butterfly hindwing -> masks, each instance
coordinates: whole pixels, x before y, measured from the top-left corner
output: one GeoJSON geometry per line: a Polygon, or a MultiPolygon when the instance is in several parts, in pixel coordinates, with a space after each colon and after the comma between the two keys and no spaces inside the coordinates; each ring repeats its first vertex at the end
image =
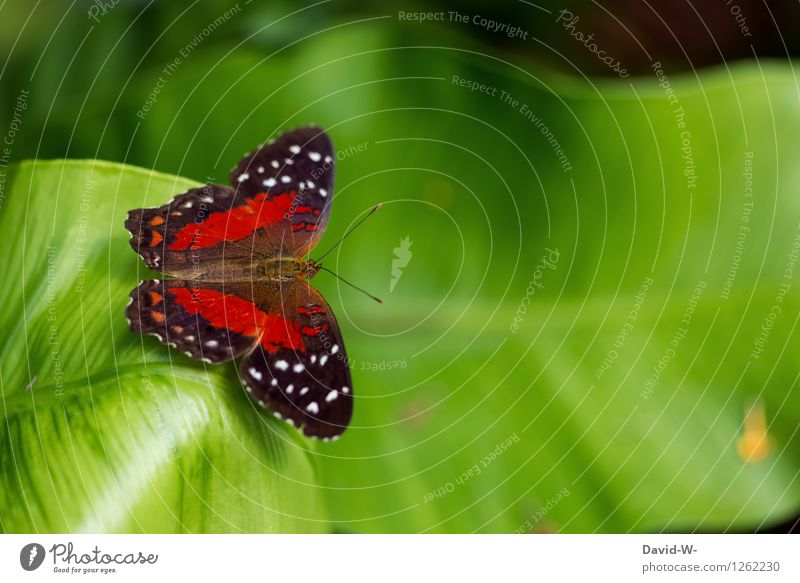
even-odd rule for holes
{"type": "Polygon", "coordinates": [[[248,299],[250,284],[227,285],[174,279],[144,281],[131,292],[131,302],[125,312],[132,331],[155,336],[162,342],[192,358],[217,363],[228,361],[251,350],[258,341],[258,321],[260,310],[248,299]]]}
{"type": "Polygon", "coordinates": [[[287,132],[243,158],[230,174],[231,182],[238,191],[250,196],[266,191],[270,197],[289,196],[291,201],[281,231],[274,234],[288,254],[295,256],[303,256],[316,245],[327,224],[333,195],[334,177],[334,152],[330,138],[323,130],[315,126],[308,126],[287,132]]]}
{"type": "Polygon", "coordinates": [[[280,299],[271,301],[279,306],[288,331],[294,330],[296,340],[291,347],[276,345],[262,341],[253,353],[241,363],[241,376],[253,398],[277,415],[289,421],[306,435],[324,439],[335,438],[345,430],[349,423],[353,408],[351,376],[340,331],[330,308],[319,292],[307,282],[300,281],[280,287],[280,299]]]}

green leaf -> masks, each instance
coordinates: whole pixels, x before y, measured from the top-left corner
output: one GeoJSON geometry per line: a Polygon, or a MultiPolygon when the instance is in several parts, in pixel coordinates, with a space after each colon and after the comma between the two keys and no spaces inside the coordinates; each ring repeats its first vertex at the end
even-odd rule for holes
{"type": "Polygon", "coordinates": [[[0,321],[4,335],[0,343],[0,392],[4,420],[0,441],[0,521],[4,532],[314,532],[327,530],[307,443],[253,406],[244,393],[232,367],[204,367],[169,352],[153,340],[129,333],[123,314],[129,292],[145,274],[122,225],[128,208],[159,204],[194,184],[189,181],[125,166],[92,161],[52,161],[20,164],[9,171],[0,223],[5,239],[1,254],[4,266],[15,278],[4,285],[0,321]]]}
{"type": "MultiPolygon", "coordinates": [[[[761,62],[668,77],[679,103],[673,106],[654,77],[621,82],[561,78],[524,63],[505,63],[452,30],[436,28],[451,48],[430,48],[430,28],[349,22],[268,57],[254,43],[270,29],[235,48],[207,41],[173,72],[143,121],[136,115],[177,50],[197,32],[189,26],[143,71],[132,65],[102,68],[77,125],[74,114],[83,104],[84,70],[71,74],[73,107],[61,105],[58,119],[26,117],[27,127],[46,126],[47,138],[20,136],[15,152],[61,151],[68,139],[72,152],[135,160],[140,165],[221,181],[239,156],[280,129],[313,121],[327,127],[343,157],[338,162],[336,203],[323,249],[369,206],[384,200],[384,207],[335,253],[329,266],[387,300],[377,307],[322,274],[314,281],[330,300],[344,330],[357,398],[353,425],[340,441],[313,452],[329,514],[336,530],[362,532],[622,531],[751,529],[797,512],[800,503],[797,377],[798,272],[793,271],[774,326],[769,319],[785,277],[800,220],[797,80],[790,66],[761,62]],[[772,446],[763,460],[747,463],[737,452],[747,406],[754,398],[763,409],[772,446]],[[557,268],[545,270],[515,332],[511,327],[547,248],[559,250],[557,268]],[[747,152],[752,152],[753,209],[741,258],[737,250],[744,213],[747,152]],[[698,186],[690,187],[675,106],[684,108],[698,186]],[[408,235],[413,256],[391,294],[393,249],[408,235]],[[646,277],[653,280],[628,334],[620,340],[646,277]],[[471,91],[453,83],[454,76],[497,88],[497,95],[471,91]],[[572,170],[563,169],[549,136],[565,151],[572,170]],[[677,351],[651,381],[675,339],[677,351]],[[751,357],[767,326],[763,352],[751,357]],[[684,336],[681,320],[694,309],[684,336]],[[700,280],[707,285],[693,300],[700,280]]],[[[63,356],[84,376],[84,359],[116,379],[115,362],[165,362],[167,351],[153,341],[123,346],[122,307],[139,261],[123,242],[95,252],[100,310],[58,313],[60,334],[72,329],[80,350],[63,356]],[[83,335],[104,341],[84,346],[83,335]]],[[[52,377],[45,327],[26,332],[27,306],[14,298],[3,305],[2,391],[22,393],[30,377],[26,359],[52,377]]],[[[9,204],[23,210],[31,179],[23,177],[0,217],[12,248],[2,248],[13,268],[43,269],[52,224],[50,207],[35,222],[21,210],[8,219],[9,204]]],[[[120,223],[127,207],[162,203],[187,184],[163,176],[127,199],[92,225],[98,240],[109,234],[125,239],[120,223]]],[[[206,373],[177,356],[170,371],[199,374],[219,401],[241,396],[232,368],[206,373]]],[[[292,432],[252,414],[259,426],[293,440],[287,451],[307,463],[292,432]]],[[[78,235],[77,220],[59,196],[55,224],[78,235]]],[[[14,463],[3,453],[4,480],[21,495],[14,463]]],[[[164,393],[194,401],[195,392],[174,382],[164,393]]],[[[307,518],[315,504],[299,501],[286,513],[307,518]]],[[[247,477],[232,470],[232,487],[248,493],[247,477]]],[[[62,276],[74,282],[75,252],[70,253],[62,276]]],[[[68,184],[52,178],[46,205],[68,184]]],[[[45,470],[43,503],[52,506],[53,488],[45,470]]],[[[46,291],[37,288],[24,297],[46,304],[46,291]]],[[[115,187],[93,197],[95,203],[114,198],[115,187]]],[[[59,517],[46,505],[40,516],[59,517]]],[[[35,419],[24,425],[37,436],[35,419]]]]}

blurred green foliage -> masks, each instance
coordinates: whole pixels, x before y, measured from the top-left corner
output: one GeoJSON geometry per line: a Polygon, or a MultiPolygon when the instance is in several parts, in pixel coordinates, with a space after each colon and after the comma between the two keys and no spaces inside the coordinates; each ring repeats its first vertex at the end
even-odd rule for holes
{"type": "MultiPolygon", "coordinates": [[[[744,64],[666,78],[678,101],[671,103],[655,78],[616,80],[560,75],[527,58],[483,44],[469,25],[400,23],[396,7],[368,11],[336,2],[310,7],[246,3],[206,36],[202,32],[234,4],[119,4],[93,23],[78,6],[65,15],[51,3],[34,14],[17,42],[7,18],[3,52],[11,53],[0,90],[12,107],[21,89],[31,92],[12,158],[97,158],[149,168],[201,181],[227,182],[227,172],[244,152],[291,126],[315,122],[328,129],[341,155],[337,170],[337,194],[325,247],[365,210],[381,200],[386,206],[335,253],[336,271],[386,298],[381,307],[320,274],[315,283],[332,303],[344,330],[358,398],[353,424],[341,441],[309,450],[291,431],[249,407],[231,370],[211,371],[126,332],[122,318],[126,297],[143,268],[128,246],[122,223],[127,208],[162,204],[187,183],[172,178],[96,164],[23,166],[9,178],[0,226],[14,245],[3,247],[3,261],[24,277],[3,287],[1,353],[5,416],[13,421],[0,450],[7,495],[0,506],[4,530],[110,529],[172,530],[178,522],[150,523],[122,517],[119,501],[92,509],[100,493],[131,486],[116,469],[150,463],[148,440],[137,442],[127,463],[87,446],[103,478],[84,490],[48,483],[48,470],[39,466],[31,479],[37,496],[14,473],[21,452],[39,446],[36,425],[58,437],[42,438],[45,454],[71,430],[89,441],[116,426],[105,412],[150,398],[124,375],[145,360],[162,363],[164,375],[153,381],[171,424],[193,436],[189,410],[220,411],[200,423],[207,441],[188,439],[184,445],[227,484],[209,504],[231,508],[220,521],[191,520],[187,530],[312,530],[320,525],[316,497],[324,497],[330,530],[361,532],[651,531],[665,529],[745,529],[785,517],[800,505],[796,334],[798,273],[787,272],[798,231],[798,83],[790,66],[775,62],[744,64]],[[97,294],[102,321],[74,321],[69,402],[44,401],[23,389],[33,375],[47,387],[55,374],[44,347],[48,307],[45,250],[54,235],[67,246],[79,215],[71,212],[84,182],[98,183],[89,233],[95,247],[86,299],[97,294]],[[773,445],[764,460],[748,464],[736,453],[746,406],[755,398],[764,408],[773,445]],[[252,483],[251,466],[271,474],[275,498],[265,497],[262,515],[225,501],[232,492],[251,501],[267,495],[252,483]],[[389,293],[394,249],[408,236],[413,254],[393,292],[389,293]],[[760,354],[751,356],[784,283],[791,285],[760,354]],[[70,492],[76,516],[54,519],[54,502],[70,492]],[[100,373],[111,387],[92,405],[93,385],[82,380],[100,373]],[[748,215],[745,252],[736,255],[744,214],[748,215]],[[557,262],[536,272],[548,249],[557,251],[557,262]],[[483,83],[485,91],[469,91],[459,79],[483,83]],[[29,511],[7,513],[20,495],[29,511]],[[752,171],[753,197],[747,199],[745,170],[752,171]],[[106,359],[110,333],[117,359],[106,359]],[[99,355],[86,372],[85,352],[99,355]],[[276,511],[300,522],[275,522],[276,511]],[[73,427],[92,414],[97,425],[73,427]],[[313,484],[292,496],[295,483],[313,484]]],[[[159,461],[166,482],[136,485],[150,512],[182,481],[170,459],[159,461]]],[[[64,265],[58,284],[65,313],[80,305],[71,262],[64,265]]],[[[24,23],[29,8],[17,2],[18,19],[24,23]]],[[[531,29],[544,16],[530,7],[531,29]]],[[[145,415],[126,423],[148,428],[145,415]]]]}

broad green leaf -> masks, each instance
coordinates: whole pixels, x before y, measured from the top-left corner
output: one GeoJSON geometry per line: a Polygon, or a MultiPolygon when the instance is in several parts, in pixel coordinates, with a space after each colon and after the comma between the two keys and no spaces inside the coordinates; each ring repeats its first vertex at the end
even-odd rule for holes
{"type": "MultiPolygon", "coordinates": [[[[633,531],[750,529],[795,513],[800,505],[797,376],[798,276],[791,259],[798,230],[798,84],[791,67],[770,63],[745,64],[668,78],[679,102],[671,105],[655,77],[621,82],[565,79],[483,50],[462,37],[446,36],[431,49],[429,30],[372,23],[342,25],[268,57],[259,45],[274,29],[262,30],[233,52],[208,40],[174,71],[144,120],[135,116],[177,48],[192,38],[191,26],[170,36],[172,45],[148,68],[101,68],[77,125],[70,109],[40,121],[51,139],[19,138],[17,152],[70,147],[69,153],[132,160],[138,164],[200,179],[223,180],[238,156],[282,128],[313,121],[328,128],[342,157],[337,167],[337,196],[324,248],[373,203],[387,204],[333,255],[329,266],[387,300],[379,307],[321,273],[315,282],[332,303],[344,331],[358,398],[353,425],[339,442],[318,447],[313,455],[330,520],[336,530],[359,532],[633,531]],[[765,418],[769,446],[763,459],[746,462],[737,451],[747,408],[754,399],[765,418]],[[394,251],[407,236],[413,255],[391,292],[394,251]],[[453,83],[453,75],[497,88],[497,94],[474,93],[453,83]],[[536,269],[548,249],[558,249],[556,268],[536,269]],[[747,214],[744,171],[752,171],[752,212],[747,214]],[[689,131],[691,151],[682,151],[682,131],[689,131]],[[564,168],[552,140],[564,151],[570,170],[564,168]],[[542,284],[526,303],[531,280],[542,284]],[[750,228],[741,248],[741,226],[750,228]]],[[[186,183],[163,177],[131,194],[91,227],[121,239],[92,258],[101,282],[99,320],[59,311],[60,330],[75,328],[81,353],[63,356],[83,371],[87,361],[125,379],[127,361],[139,376],[141,361],[167,363],[167,352],[154,342],[122,346],[122,307],[138,264],[120,229],[125,207],[160,203],[186,183]],[[82,343],[100,335],[106,343],[82,343]]],[[[8,303],[2,358],[4,392],[21,394],[30,377],[25,357],[49,372],[46,329],[33,333],[23,326],[28,307],[20,300],[8,303]]],[[[11,263],[35,252],[45,265],[50,228],[18,211],[10,221],[11,263]]],[[[205,372],[177,355],[166,370],[181,380],[199,373],[215,403],[241,397],[233,368],[205,372]]],[[[307,461],[293,433],[255,414],[243,398],[239,406],[257,426],[286,437],[288,459],[307,461]]],[[[59,197],[56,224],[77,234],[76,215],[66,215],[59,197]]],[[[193,402],[194,392],[173,379],[165,393],[193,402]]],[[[315,504],[294,500],[286,514],[307,519],[315,504]]],[[[74,280],[75,258],[72,250],[62,276],[74,280]]],[[[237,477],[231,484],[244,494],[252,487],[237,477]]],[[[24,295],[46,305],[46,290],[24,295]]],[[[59,193],[66,183],[52,179],[49,193],[59,193]]],[[[80,88],[86,72],[69,77],[80,88]]],[[[37,421],[24,424],[36,437],[37,421]]],[[[135,389],[118,390],[120,400],[135,389]]],[[[186,416],[193,408],[175,405],[186,416]]]]}
{"type": "Polygon", "coordinates": [[[5,532],[313,532],[327,530],[308,446],[282,425],[256,411],[243,392],[233,367],[204,368],[128,331],[124,316],[128,293],[144,274],[122,224],[128,208],[157,204],[194,184],[189,181],[124,166],[91,161],[53,161],[20,164],[7,176],[7,196],[0,215],[0,227],[6,239],[1,258],[9,277],[3,286],[0,322],[5,333],[0,344],[0,392],[4,422],[0,437],[0,524],[5,532]]]}

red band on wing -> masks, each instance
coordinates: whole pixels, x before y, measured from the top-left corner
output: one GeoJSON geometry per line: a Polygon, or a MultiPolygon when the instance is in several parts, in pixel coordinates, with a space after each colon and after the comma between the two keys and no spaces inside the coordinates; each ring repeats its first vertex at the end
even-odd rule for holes
{"type": "Polygon", "coordinates": [[[174,250],[199,249],[211,247],[223,242],[240,240],[252,234],[257,229],[275,224],[282,220],[291,206],[295,192],[281,194],[268,198],[268,193],[260,193],[255,198],[246,199],[246,204],[235,207],[227,211],[210,213],[204,221],[189,223],[177,232],[175,241],[169,245],[169,249],[174,250]]]}
{"type": "Polygon", "coordinates": [[[179,304],[190,313],[200,315],[214,327],[228,330],[247,336],[259,338],[259,342],[266,351],[273,352],[281,348],[305,352],[306,348],[301,335],[299,322],[287,320],[280,316],[267,313],[259,309],[255,304],[231,294],[224,294],[216,290],[202,289],[175,288],[169,290],[179,304]]]}

